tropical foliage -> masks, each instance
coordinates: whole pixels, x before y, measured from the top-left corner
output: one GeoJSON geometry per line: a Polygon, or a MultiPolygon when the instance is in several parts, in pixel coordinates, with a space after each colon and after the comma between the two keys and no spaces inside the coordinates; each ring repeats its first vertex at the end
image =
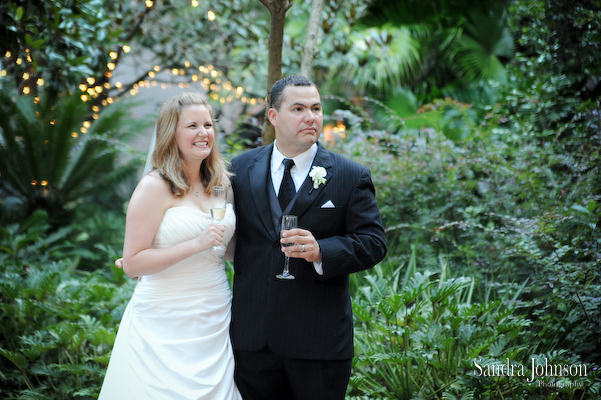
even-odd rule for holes
{"type": "Polygon", "coordinates": [[[349,64],[344,67],[342,76],[359,90],[381,96],[393,92],[400,87],[410,88],[426,100],[443,93],[450,94],[458,87],[469,85],[475,82],[493,80],[499,82],[505,81],[505,63],[514,57],[514,42],[507,25],[506,10],[507,2],[499,1],[446,0],[440,1],[409,1],[397,2],[384,0],[370,2],[365,16],[359,21],[369,28],[358,32],[353,47],[349,64]]]}
{"type": "MultiPolygon", "coordinates": [[[[123,6],[128,2],[112,2],[108,3],[98,0],[77,0],[69,2],[34,2],[12,1],[3,2],[0,6],[0,45],[3,50],[3,59],[8,75],[21,90],[26,87],[35,93],[39,78],[54,92],[70,90],[88,78],[94,78],[101,86],[109,79],[102,73],[110,71],[107,65],[111,62],[110,51],[122,53],[122,45],[127,35],[115,21],[123,20],[122,27],[129,23],[133,27],[137,24],[127,18],[128,10],[123,6]]],[[[136,2],[140,11],[145,10],[142,2],[136,2]]],[[[131,12],[135,12],[136,5],[132,5],[131,12]]]]}
{"type": "Polygon", "coordinates": [[[117,186],[136,173],[137,159],[130,158],[134,151],[125,143],[132,130],[126,130],[125,124],[130,122],[126,104],[116,105],[105,110],[94,120],[78,94],[58,98],[50,95],[41,97],[25,96],[11,97],[8,90],[0,92],[0,103],[3,111],[0,116],[0,189],[5,207],[17,215],[28,215],[37,209],[47,210],[53,225],[65,225],[70,223],[76,209],[84,199],[108,193],[118,194],[117,186]],[[121,156],[126,153],[130,154],[129,162],[122,162],[121,156]]]}
{"type": "MultiPolygon", "coordinates": [[[[557,175],[545,164],[554,159],[553,153],[527,147],[520,150],[506,145],[502,136],[478,137],[478,143],[459,146],[439,133],[395,135],[372,131],[367,138],[361,131],[347,133],[347,138],[336,145],[336,149],[370,166],[378,192],[378,199],[388,233],[388,245],[393,249],[386,262],[373,273],[356,280],[355,314],[363,323],[357,327],[357,353],[375,358],[364,360],[358,355],[355,366],[358,376],[368,375],[357,383],[353,393],[371,398],[411,398],[417,396],[482,394],[489,390],[514,393],[512,398],[544,398],[545,393],[518,379],[504,387],[498,382],[473,382],[474,358],[481,357],[491,364],[504,363],[507,357],[514,363],[527,364],[532,357],[553,358],[558,362],[590,363],[590,370],[599,362],[598,344],[601,336],[597,323],[601,317],[598,307],[601,289],[598,261],[601,238],[597,229],[600,213],[597,201],[579,202],[580,193],[563,193],[557,175]],[[467,310],[500,302],[486,318],[497,318],[497,314],[521,317],[527,327],[498,348],[498,353],[478,342],[477,335],[463,351],[456,332],[436,331],[437,362],[416,357],[423,346],[420,330],[436,326],[431,301],[437,297],[426,289],[447,283],[463,282],[454,294],[451,304],[443,303],[453,318],[464,318],[462,326],[471,324],[469,314],[457,314],[453,307],[467,310]],[[391,367],[406,359],[412,360],[405,371],[378,375],[390,361],[391,367]],[[405,332],[412,341],[396,348],[392,339],[405,332]],[[457,357],[455,373],[443,374],[450,356],[457,357]],[[420,292],[423,287],[426,294],[423,299],[404,303],[399,300],[420,292]],[[408,290],[412,275],[418,276],[424,285],[408,290]],[[444,348],[447,333],[451,348],[444,348]],[[417,312],[422,323],[411,323],[416,317],[417,312]],[[381,340],[374,340],[374,335],[383,335],[381,340]],[[395,358],[399,351],[406,358],[395,358]],[[387,302],[396,302],[396,310],[387,302]],[[416,381],[402,381],[411,377],[416,381]]],[[[490,326],[481,314],[479,329],[490,326]]],[[[492,334],[486,338],[501,338],[500,334],[492,334]]],[[[581,383],[588,388],[593,380],[581,383]]],[[[450,320],[443,327],[454,327],[450,320]]],[[[575,393],[572,386],[565,393],[575,393]]]]}
{"type": "MultiPolygon", "coordinates": [[[[117,256],[110,249],[112,241],[108,237],[104,238],[103,247],[97,247],[94,252],[103,254],[103,268],[91,273],[78,269],[81,241],[70,239],[76,229],[70,227],[51,232],[46,214],[40,210],[20,224],[13,224],[0,228],[0,262],[2,266],[0,273],[0,379],[3,383],[0,387],[0,396],[5,399],[35,398],[40,399],[96,399],[115,336],[115,329],[133,289],[134,281],[126,281],[121,273],[107,274],[103,270],[111,271],[108,263],[117,256]]],[[[115,244],[122,235],[115,237],[115,244]]]]}

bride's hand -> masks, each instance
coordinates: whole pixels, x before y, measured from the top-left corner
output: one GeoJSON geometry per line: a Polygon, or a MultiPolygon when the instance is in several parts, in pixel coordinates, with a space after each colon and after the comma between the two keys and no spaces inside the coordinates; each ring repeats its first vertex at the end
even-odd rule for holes
{"type": "Polygon", "coordinates": [[[221,244],[223,240],[225,232],[225,225],[211,224],[203,231],[203,233],[197,237],[200,241],[201,251],[204,251],[214,246],[217,246],[221,244]]]}

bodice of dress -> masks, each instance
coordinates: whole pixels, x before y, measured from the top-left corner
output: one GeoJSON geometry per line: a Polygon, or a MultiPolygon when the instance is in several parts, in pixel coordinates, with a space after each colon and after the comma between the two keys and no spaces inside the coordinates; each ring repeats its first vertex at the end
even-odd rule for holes
{"type": "MultiPolygon", "coordinates": [[[[193,255],[156,274],[145,276],[139,281],[148,284],[152,282],[161,286],[168,285],[173,287],[177,290],[184,290],[188,288],[195,290],[204,287],[213,287],[218,279],[222,281],[225,277],[223,258],[226,250],[213,250],[209,249],[193,255]]],[[[196,237],[214,222],[211,215],[200,210],[184,206],[178,206],[167,209],[153,241],[152,248],[161,248],[170,247],[196,237]]],[[[227,246],[234,234],[236,224],[234,211],[232,205],[228,203],[225,218],[218,223],[226,226],[223,244],[227,246]]]]}

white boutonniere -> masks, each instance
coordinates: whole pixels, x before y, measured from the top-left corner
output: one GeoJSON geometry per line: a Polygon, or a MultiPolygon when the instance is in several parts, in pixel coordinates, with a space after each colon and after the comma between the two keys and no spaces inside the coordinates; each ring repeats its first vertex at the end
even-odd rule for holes
{"type": "Polygon", "coordinates": [[[313,183],[313,189],[317,189],[320,185],[325,184],[327,172],[325,168],[321,166],[313,166],[309,174],[309,175],[312,179],[313,183]]]}

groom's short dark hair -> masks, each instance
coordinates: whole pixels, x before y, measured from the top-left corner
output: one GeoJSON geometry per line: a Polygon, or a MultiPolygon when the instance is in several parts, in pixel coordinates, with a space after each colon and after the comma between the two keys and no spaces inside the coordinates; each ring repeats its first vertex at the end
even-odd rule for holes
{"type": "Polygon", "coordinates": [[[277,81],[272,87],[269,96],[269,103],[270,107],[275,109],[279,111],[283,100],[282,95],[284,89],[288,86],[316,86],[310,79],[304,76],[296,75],[285,77],[277,81]]]}

